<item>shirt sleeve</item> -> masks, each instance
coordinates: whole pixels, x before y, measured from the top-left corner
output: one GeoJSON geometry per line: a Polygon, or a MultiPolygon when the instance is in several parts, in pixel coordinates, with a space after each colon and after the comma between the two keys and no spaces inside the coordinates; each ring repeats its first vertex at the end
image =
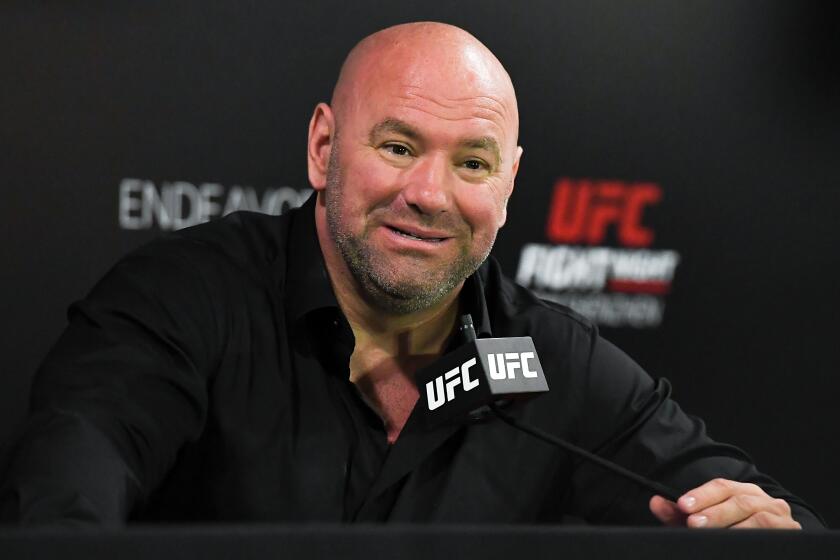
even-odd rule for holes
{"type": "Polygon", "coordinates": [[[180,446],[199,437],[208,411],[207,378],[215,359],[219,327],[212,295],[203,280],[195,251],[178,251],[178,243],[142,249],[120,262],[101,280],[86,298],[70,307],[67,327],[34,378],[29,419],[8,451],[0,495],[0,520],[22,523],[122,524],[136,504],[144,499],[161,481],[174,462],[180,446]]]}
{"type": "MultiPolygon", "coordinates": [[[[805,528],[822,528],[825,524],[810,507],[770,477],[758,471],[750,457],[737,447],[711,440],[701,419],[685,414],[671,396],[670,384],[664,379],[655,381],[626,354],[594,332],[583,379],[578,380],[585,395],[581,413],[580,443],[606,458],[683,493],[715,478],[723,478],[756,484],[771,496],[784,499],[790,504],[795,519],[805,528]]],[[[659,524],[647,508],[651,493],[594,465],[579,462],[574,474],[572,491],[575,514],[595,523],[620,524],[659,524]]]]}

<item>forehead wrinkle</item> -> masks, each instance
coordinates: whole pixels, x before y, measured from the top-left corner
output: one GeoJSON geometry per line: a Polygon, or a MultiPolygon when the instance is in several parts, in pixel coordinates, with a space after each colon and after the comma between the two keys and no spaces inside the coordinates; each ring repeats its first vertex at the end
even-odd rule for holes
{"type": "MultiPolygon", "coordinates": [[[[504,130],[509,124],[505,108],[503,104],[488,96],[473,96],[454,98],[448,98],[441,96],[444,100],[425,94],[408,92],[406,93],[398,94],[394,97],[409,102],[419,100],[426,101],[444,109],[451,110],[459,110],[464,104],[457,101],[472,101],[482,99],[494,101],[502,109],[498,109],[485,103],[475,104],[471,108],[474,118],[478,118],[489,121],[504,130]],[[498,117],[498,121],[492,117],[494,116],[498,117]],[[447,103],[444,101],[450,101],[455,103],[447,103]]],[[[410,108],[447,120],[462,120],[459,117],[453,118],[443,115],[439,115],[432,111],[415,105],[409,105],[410,108]]],[[[517,127],[515,122],[513,123],[514,131],[517,127]]]]}
{"type": "Polygon", "coordinates": [[[478,97],[464,98],[457,98],[456,100],[460,101],[469,100],[485,99],[495,102],[491,104],[482,104],[480,108],[484,110],[490,111],[499,115],[502,119],[507,120],[507,110],[503,103],[497,101],[491,97],[485,96],[476,96],[478,97]],[[499,108],[494,107],[493,105],[497,105],[499,108]]]}
{"type": "Polygon", "coordinates": [[[446,103],[433,96],[425,93],[426,90],[417,86],[406,86],[407,92],[399,97],[404,98],[419,98],[449,109],[457,108],[466,101],[473,102],[481,108],[498,114],[503,120],[507,120],[508,116],[508,109],[504,103],[498,99],[490,95],[478,95],[458,97],[448,97],[442,94],[438,97],[451,103],[446,103]]]}
{"type": "Polygon", "coordinates": [[[468,116],[461,116],[453,117],[442,115],[420,107],[413,106],[409,106],[408,109],[428,114],[438,119],[455,123],[460,122],[465,120],[478,119],[487,121],[496,128],[503,129],[498,122],[492,119],[475,114],[468,116]]]}

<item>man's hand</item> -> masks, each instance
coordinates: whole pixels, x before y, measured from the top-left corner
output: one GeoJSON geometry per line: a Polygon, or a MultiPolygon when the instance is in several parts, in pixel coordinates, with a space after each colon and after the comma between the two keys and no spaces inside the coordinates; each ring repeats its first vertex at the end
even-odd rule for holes
{"type": "Polygon", "coordinates": [[[790,507],[786,501],[769,496],[761,488],[754,484],[737,482],[724,479],[715,479],[684,494],[676,504],[660,496],[652,496],[649,505],[651,512],[666,525],[694,528],[776,528],[801,529],[801,525],[792,518],[790,507]]]}

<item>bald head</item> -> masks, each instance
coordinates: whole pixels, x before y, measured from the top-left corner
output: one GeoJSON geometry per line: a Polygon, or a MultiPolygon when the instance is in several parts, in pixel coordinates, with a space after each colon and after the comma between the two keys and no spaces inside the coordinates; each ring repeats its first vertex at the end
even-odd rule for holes
{"type": "Polygon", "coordinates": [[[316,224],[327,267],[338,291],[344,286],[347,300],[361,301],[360,309],[368,307],[398,315],[449,310],[465,279],[487,258],[498,231],[505,222],[507,202],[512,192],[522,150],[517,144],[518,118],[515,94],[509,76],[495,56],[475,38],[457,27],[436,23],[414,23],[387,28],[362,40],[349,54],[341,70],[331,104],[318,103],[310,122],[308,158],[310,183],[318,193],[316,224]]]}
{"type": "Polygon", "coordinates": [[[385,86],[394,86],[425,91],[445,99],[483,98],[498,106],[489,109],[502,111],[514,130],[513,143],[518,135],[518,111],[514,89],[510,77],[498,59],[483,43],[461,28],[437,22],[416,22],[393,26],[377,32],[363,39],[351,50],[342,66],[333,94],[331,104],[339,127],[345,113],[370,100],[373,89],[385,86]]]}

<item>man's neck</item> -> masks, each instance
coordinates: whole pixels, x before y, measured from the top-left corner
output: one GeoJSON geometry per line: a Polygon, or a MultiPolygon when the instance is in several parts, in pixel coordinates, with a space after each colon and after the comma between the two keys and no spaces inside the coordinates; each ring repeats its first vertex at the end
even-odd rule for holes
{"type": "Polygon", "coordinates": [[[433,307],[406,314],[393,314],[371,306],[364,302],[353,289],[344,291],[339,288],[335,291],[339,302],[353,330],[357,348],[377,349],[395,356],[440,354],[454,329],[458,313],[458,291],[454,290],[447,298],[433,307]]]}

